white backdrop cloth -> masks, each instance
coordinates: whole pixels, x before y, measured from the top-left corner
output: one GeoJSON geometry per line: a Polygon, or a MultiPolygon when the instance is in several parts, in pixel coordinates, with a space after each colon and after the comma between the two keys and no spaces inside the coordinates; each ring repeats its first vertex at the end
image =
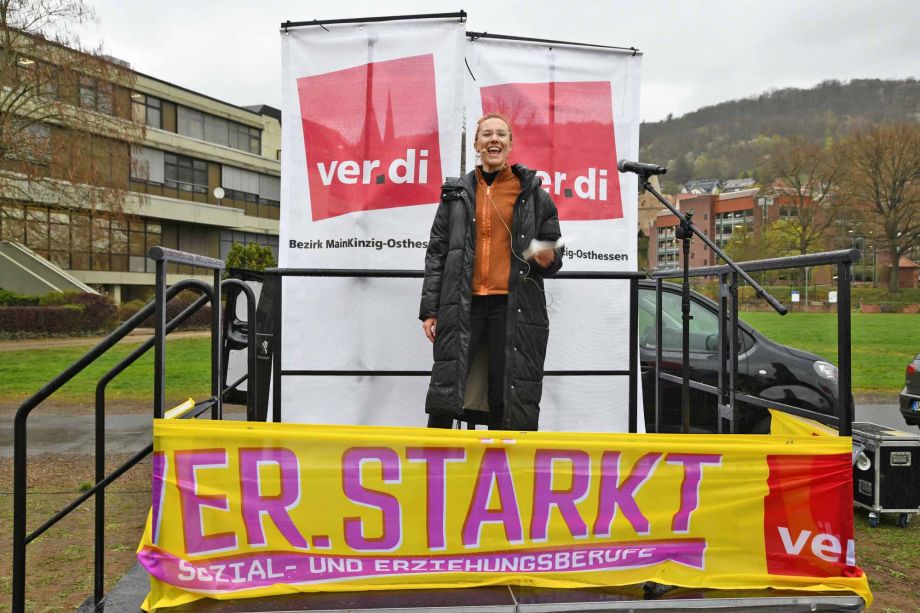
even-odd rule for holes
{"type": "MultiPolygon", "coordinates": [[[[557,203],[567,244],[563,270],[636,270],[636,178],[616,173],[617,156],[635,158],[638,150],[638,102],[640,57],[608,50],[480,39],[467,43],[462,24],[455,20],[406,21],[294,29],[282,35],[283,77],[282,200],[279,266],[287,268],[385,269],[421,270],[442,179],[460,174],[462,118],[466,115],[468,135],[483,110],[506,113],[514,127],[514,159],[544,173],[545,185],[557,203]]],[[[431,346],[422,333],[417,318],[421,281],[414,279],[287,279],[283,282],[283,370],[431,370],[431,346]]],[[[628,281],[548,281],[547,288],[551,326],[547,370],[627,369],[628,281]]],[[[427,377],[288,376],[282,377],[282,420],[295,422],[423,426],[427,377]]],[[[626,377],[546,377],[540,424],[541,430],[626,431],[628,384],[626,377]]],[[[471,137],[466,158],[472,164],[471,137]]]]}
{"type": "MultiPolygon", "coordinates": [[[[479,37],[467,43],[464,99],[468,134],[475,134],[475,121],[487,112],[504,115],[514,128],[511,160],[537,170],[559,210],[561,230],[566,243],[563,271],[637,271],[637,176],[617,173],[618,158],[636,159],[638,152],[640,55],[620,50],[479,37]]],[[[550,329],[546,370],[628,370],[629,281],[548,280],[546,284],[550,329]]],[[[626,377],[555,376],[545,378],[540,420],[540,430],[573,431],[628,431],[628,381],[626,377]]],[[[466,160],[471,167],[477,161],[471,138],[467,140],[466,160]]]]}

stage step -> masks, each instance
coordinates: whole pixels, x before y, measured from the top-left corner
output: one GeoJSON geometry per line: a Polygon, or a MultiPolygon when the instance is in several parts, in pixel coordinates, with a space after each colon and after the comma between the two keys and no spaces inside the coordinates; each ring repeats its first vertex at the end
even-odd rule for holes
{"type": "MultiPolygon", "coordinates": [[[[676,613],[684,611],[739,611],[747,613],[768,613],[779,610],[786,612],[858,612],[864,610],[864,603],[859,596],[770,590],[750,591],[734,591],[691,589],[673,589],[654,600],[645,600],[642,586],[587,589],[541,589],[518,586],[496,586],[477,588],[430,590],[372,591],[333,593],[295,594],[268,598],[242,599],[228,601],[202,600],[187,605],[164,610],[169,613],[279,613],[286,612],[341,613],[385,612],[390,613],[419,613],[423,611],[470,613],[535,613],[589,611],[653,611],[657,613],[676,613]]],[[[135,613],[149,590],[149,577],[139,565],[135,565],[105,598],[103,613],[135,613]]],[[[91,604],[85,602],[77,613],[94,613],[91,604]]]]}

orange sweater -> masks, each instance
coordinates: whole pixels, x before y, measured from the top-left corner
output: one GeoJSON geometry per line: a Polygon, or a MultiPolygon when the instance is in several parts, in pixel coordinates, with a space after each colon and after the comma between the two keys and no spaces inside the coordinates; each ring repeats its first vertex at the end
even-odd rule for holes
{"type": "Polygon", "coordinates": [[[495,178],[491,186],[486,184],[478,166],[476,172],[477,183],[476,200],[476,239],[472,288],[472,295],[487,295],[508,294],[508,285],[511,263],[511,231],[514,205],[521,190],[519,180],[510,167],[506,165],[495,178]]]}

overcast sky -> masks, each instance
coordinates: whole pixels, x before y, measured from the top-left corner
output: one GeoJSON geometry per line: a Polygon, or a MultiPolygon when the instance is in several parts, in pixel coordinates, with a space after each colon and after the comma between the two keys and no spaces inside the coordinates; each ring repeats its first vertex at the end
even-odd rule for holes
{"type": "Polygon", "coordinates": [[[138,71],[238,105],[267,104],[280,108],[280,22],[442,12],[468,11],[468,30],[530,37],[638,48],[644,55],[642,70],[641,119],[654,122],[672,113],[677,116],[718,102],[755,95],[772,88],[809,87],[827,79],[920,77],[920,2],[913,0],[697,0],[537,0],[510,2],[467,0],[452,3],[430,0],[341,0],[337,2],[226,0],[86,0],[96,11],[99,21],[83,38],[84,43],[102,42],[105,52],[127,61],[138,71]]]}

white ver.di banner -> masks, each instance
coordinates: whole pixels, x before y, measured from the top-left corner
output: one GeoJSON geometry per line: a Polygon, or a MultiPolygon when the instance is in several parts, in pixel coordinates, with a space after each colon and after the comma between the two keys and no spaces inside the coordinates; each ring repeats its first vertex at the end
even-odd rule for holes
{"type": "MultiPolygon", "coordinates": [[[[295,28],[282,33],[283,108],[281,222],[278,265],[287,268],[422,270],[431,224],[444,178],[460,174],[464,27],[459,18],[340,24],[295,28]]],[[[432,352],[417,319],[421,283],[420,279],[309,279],[288,277],[283,284],[282,369],[287,370],[429,370],[432,352]]],[[[423,425],[426,377],[376,377],[284,376],[282,383],[282,420],[317,423],[423,425]]]]}
{"type": "MultiPolygon", "coordinates": [[[[637,181],[635,175],[620,175],[616,168],[618,158],[637,159],[639,122],[639,82],[641,54],[617,49],[481,37],[467,43],[464,97],[468,134],[475,133],[475,121],[485,113],[498,113],[510,120],[514,144],[510,162],[522,164],[537,171],[559,211],[562,234],[565,241],[563,271],[637,271],[637,181]]],[[[548,280],[545,289],[551,325],[545,370],[628,370],[629,281],[619,280],[548,280]]],[[[628,377],[606,376],[555,376],[544,379],[539,429],[565,431],[626,431],[628,426],[628,377]]],[[[467,139],[467,171],[477,162],[472,139],[467,139]]]]}

